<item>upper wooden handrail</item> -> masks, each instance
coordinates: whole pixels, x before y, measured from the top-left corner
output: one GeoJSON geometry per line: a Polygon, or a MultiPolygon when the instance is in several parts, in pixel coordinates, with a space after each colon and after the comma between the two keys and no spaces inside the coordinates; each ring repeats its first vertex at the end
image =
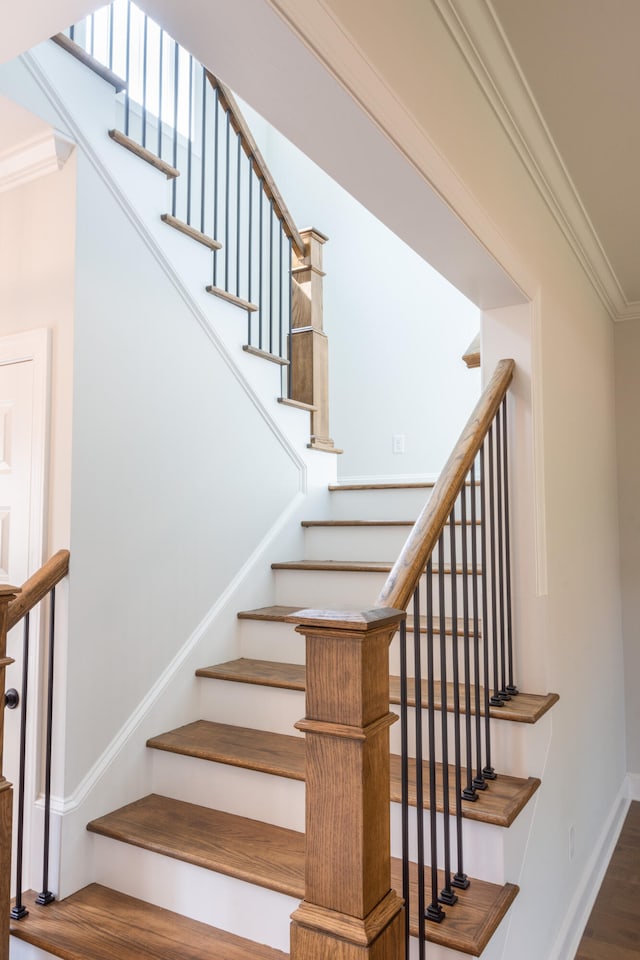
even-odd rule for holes
{"type": "Polygon", "coordinates": [[[491,378],[461,434],[433,489],[431,496],[417,520],[376,602],[375,607],[387,607],[405,610],[452,510],[466,477],[481,446],[512,379],[516,363],[511,358],[499,361],[491,378]]]}
{"type": "Polygon", "coordinates": [[[269,170],[267,165],[231,91],[217,78],[210,71],[206,71],[208,79],[212,86],[218,90],[219,103],[230,116],[230,122],[236,134],[240,136],[243,149],[248,158],[252,158],[254,168],[263,181],[263,188],[268,198],[273,201],[273,206],[278,218],[282,221],[285,233],[290,237],[293,246],[300,258],[305,257],[305,246],[301,236],[269,170]]]}
{"type": "Polygon", "coordinates": [[[13,627],[34,607],[49,593],[51,589],[67,575],[69,568],[69,562],[70,554],[68,550],[60,550],[55,554],[23,584],[20,594],[8,605],[8,618],[7,631],[13,627]]]}

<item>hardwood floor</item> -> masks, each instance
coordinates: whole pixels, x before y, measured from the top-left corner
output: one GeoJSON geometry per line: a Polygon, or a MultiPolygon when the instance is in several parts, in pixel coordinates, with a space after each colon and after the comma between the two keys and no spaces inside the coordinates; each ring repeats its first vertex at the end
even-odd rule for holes
{"type": "Polygon", "coordinates": [[[589,919],[581,942],[574,960],[638,960],[640,956],[640,802],[632,802],[619,839],[589,919]]]}

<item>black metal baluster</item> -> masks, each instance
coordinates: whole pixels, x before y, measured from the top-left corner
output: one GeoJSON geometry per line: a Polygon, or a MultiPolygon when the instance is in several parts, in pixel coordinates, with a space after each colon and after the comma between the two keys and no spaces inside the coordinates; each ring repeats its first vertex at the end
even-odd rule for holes
{"type": "Polygon", "coordinates": [[[125,67],[125,74],[126,88],[124,94],[124,106],[125,110],[124,125],[124,133],[128,137],[130,126],[130,89],[131,67],[130,61],[131,53],[131,2],[127,3],[125,53],[126,60],[125,67]]]}
{"type": "MultiPolygon", "coordinates": [[[[491,706],[500,706],[503,702],[499,692],[498,626],[497,619],[496,549],[496,524],[494,462],[494,422],[488,430],[488,481],[489,503],[489,520],[487,532],[487,541],[490,537],[490,548],[488,549],[490,565],[491,597],[491,622],[493,661],[492,665],[493,685],[493,693],[490,699],[491,706]]],[[[488,575],[483,565],[483,576],[488,575]]]]}
{"type": "Polygon", "coordinates": [[[159,40],[159,62],[158,85],[158,125],[157,148],[157,155],[162,160],[162,140],[163,124],[162,120],[163,110],[163,84],[164,78],[163,74],[164,60],[164,30],[160,27],[159,40]]]}
{"type": "Polygon", "coordinates": [[[498,409],[495,420],[496,432],[496,455],[497,527],[498,536],[497,567],[499,603],[500,669],[500,684],[498,693],[502,700],[507,701],[511,699],[506,689],[506,648],[505,621],[504,562],[503,519],[502,463],[501,422],[500,409],[498,409]]]}
{"type": "Polygon", "coordinates": [[[460,687],[459,664],[458,622],[457,576],[457,562],[455,516],[455,504],[449,516],[450,544],[451,586],[452,656],[454,747],[456,812],[457,870],[450,884],[459,889],[466,889],[469,885],[469,880],[464,871],[463,856],[462,813],[462,768],[460,718],[460,687]]]}
{"type": "Polygon", "coordinates": [[[423,774],[422,700],[422,683],[420,617],[419,586],[413,595],[414,649],[415,754],[416,812],[418,904],[418,932],[419,960],[424,960],[425,930],[425,886],[424,867],[425,863],[424,842],[424,797],[423,774]]]}
{"type": "Polygon", "coordinates": [[[479,600],[478,593],[477,509],[476,463],[474,459],[471,469],[470,478],[471,550],[472,580],[472,603],[474,659],[476,757],[476,775],[473,780],[473,786],[476,791],[488,789],[482,772],[483,768],[482,759],[482,699],[480,657],[479,600]]]}
{"type": "MultiPolygon", "coordinates": [[[[179,92],[179,47],[176,41],[173,41],[174,45],[174,89],[173,94],[174,98],[173,109],[173,166],[177,169],[178,153],[178,114],[179,92]]],[[[177,210],[177,178],[174,178],[172,184],[172,214],[175,218],[177,210]]]]}
{"type": "Polygon", "coordinates": [[[410,901],[409,850],[409,800],[408,796],[409,774],[408,739],[408,681],[406,629],[406,619],[400,623],[399,634],[400,676],[400,718],[401,740],[401,827],[402,849],[402,869],[403,897],[405,901],[405,914],[404,918],[405,940],[408,949],[410,934],[409,909],[410,901]]]}
{"type": "Polygon", "coordinates": [[[69,36],[71,40],[75,42],[75,25],[71,25],[69,32],[69,36]]]}
{"type": "Polygon", "coordinates": [[[291,399],[292,385],[292,340],[293,318],[293,300],[292,285],[293,281],[292,264],[292,240],[289,236],[288,243],[288,353],[289,365],[287,369],[287,396],[291,399]]]}
{"type": "Polygon", "coordinates": [[[263,302],[263,224],[263,179],[261,175],[259,179],[259,268],[258,291],[258,330],[259,348],[263,349],[263,312],[262,308],[263,302]]]}
{"type": "Polygon", "coordinates": [[[445,603],[445,589],[444,536],[441,532],[438,542],[439,621],[440,629],[440,667],[441,701],[442,763],[443,817],[443,861],[445,886],[440,892],[440,901],[448,905],[456,904],[458,897],[452,890],[451,877],[451,855],[450,810],[448,752],[448,699],[447,676],[447,649],[445,603]]]}
{"type": "Polygon", "coordinates": [[[19,768],[18,796],[17,800],[18,806],[16,841],[16,887],[15,902],[10,913],[11,919],[20,920],[27,916],[28,912],[22,900],[22,877],[24,833],[25,782],[26,768],[26,738],[28,691],[29,635],[29,627],[30,617],[27,611],[24,622],[21,706],[20,733],[19,768]]]}
{"type": "MultiPolygon", "coordinates": [[[[486,573],[487,567],[486,526],[486,482],[485,459],[485,447],[484,442],[480,450],[480,486],[481,498],[480,502],[481,524],[481,561],[482,595],[484,692],[485,738],[485,765],[482,771],[482,775],[485,780],[491,780],[496,778],[495,771],[491,764],[490,711],[491,701],[489,693],[490,681],[489,658],[489,639],[487,581],[486,573]]],[[[499,699],[496,705],[501,706],[503,701],[499,699]]]]}
{"type": "Polygon", "coordinates": [[[242,140],[239,134],[237,136],[237,171],[236,175],[237,183],[237,193],[236,238],[236,296],[240,297],[240,267],[241,235],[241,169],[242,147],[242,140]]]}
{"type": "Polygon", "coordinates": [[[189,54],[189,75],[188,98],[187,161],[187,188],[186,211],[186,223],[191,226],[192,218],[192,165],[193,143],[193,126],[192,122],[193,114],[193,57],[189,54]]]}
{"type": "Polygon", "coordinates": [[[269,203],[270,214],[269,225],[269,352],[273,355],[273,291],[274,287],[273,274],[273,236],[274,214],[273,197],[271,197],[269,203]]]}
{"type": "Polygon", "coordinates": [[[229,292],[229,275],[230,219],[230,155],[231,119],[230,111],[226,111],[226,136],[225,159],[225,220],[224,233],[225,237],[224,246],[224,260],[225,264],[224,277],[224,287],[225,291],[229,292]]]}
{"type": "Polygon", "coordinates": [[[209,87],[206,72],[203,67],[199,66],[202,78],[202,103],[201,126],[201,167],[200,188],[201,192],[200,199],[200,231],[205,234],[206,220],[206,177],[207,155],[206,149],[207,145],[207,99],[209,87]]]}
{"type": "MultiPolygon", "coordinates": [[[[446,917],[439,901],[437,829],[437,819],[436,774],[437,776],[435,733],[435,683],[433,605],[433,565],[431,557],[426,564],[426,620],[427,642],[427,690],[429,767],[430,850],[431,872],[431,902],[425,911],[426,919],[439,923],[446,917]]],[[[414,624],[414,633],[419,630],[419,624],[414,624]]]]}
{"type": "MultiPolygon", "coordinates": [[[[213,161],[214,171],[214,209],[213,238],[218,240],[218,188],[219,166],[219,93],[217,85],[214,92],[214,157],[213,161]]],[[[219,251],[214,251],[213,270],[213,285],[217,287],[218,258],[219,256],[219,251]]]]}
{"type": "Polygon", "coordinates": [[[52,763],[53,698],[54,686],[54,652],[55,630],[55,587],[53,587],[50,596],[49,629],[49,646],[47,692],[46,746],[45,763],[44,820],[43,855],[43,875],[42,890],[38,895],[35,902],[40,905],[46,905],[54,901],[55,897],[48,887],[50,836],[51,767],[52,763]]]}
{"type": "Polygon", "coordinates": [[[146,148],[147,134],[147,71],[148,49],[148,17],[144,14],[143,23],[143,51],[142,76],[142,146],[146,148]]]}
{"type": "Polygon", "coordinates": [[[507,635],[508,659],[508,683],[505,690],[514,697],[519,692],[514,680],[512,621],[511,578],[510,529],[509,493],[508,474],[508,443],[507,420],[507,399],[506,394],[503,400],[503,416],[502,420],[503,432],[503,455],[504,489],[505,537],[505,569],[506,591],[507,635]]]}
{"type": "MultiPolygon", "coordinates": [[[[249,155],[248,201],[248,241],[247,245],[248,277],[248,288],[247,299],[251,304],[252,290],[252,269],[253,265],[252,260],[253,230],[253,180],[254,174],[253,159],[253,155],[249,155]]],[[[252,315],[253,311],[247,311],[248,336],[247,341],[248,345],[252,345],[252,315]]]]}
{"type": "Polygon", "coordinates": [[[468,525],[467,520],[466,489],[464,485],[459,496],[460,507],[461,553],[463,593],[463,639],[464,673],[465,729],[466,761],[466,784],[462,792],[462,798],[472,802],[477,800],[477,793],[473,784],[473,780],[471,682],[469,616],[468,525]]]}

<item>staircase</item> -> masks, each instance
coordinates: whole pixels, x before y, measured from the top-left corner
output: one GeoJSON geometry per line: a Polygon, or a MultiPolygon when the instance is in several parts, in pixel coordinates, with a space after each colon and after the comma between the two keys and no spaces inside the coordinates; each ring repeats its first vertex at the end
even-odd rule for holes
{"type": "MultiPolygon", "coordinates": [[[[381,560],[345,561],[350,552],[368,558],[388,556],[429,493],[428,485],[332,487],[330,519],[304,522],[305,560],[273,563],[274,605],[237,613],[241,658],[199,668],[200,703],[192,705],[197,719],[177,729],[159,733],[148,741],[146,762],[153,764],[154,792],[87,824],[95,842],[95,884],[44,910],[29,905],[30,915],[12,927],[13,936],[62,958],[143,957],[284,957],[289,935],[289,916],[304,896],[304,815],[305,743],[292,726],[304,714],[305,668],[304,644],[292,625],[301,606],[325,606],[335,593],[337,606],[365,607],[378,590],[377,580],[391,565],[381,560]]],[[[474,803],[463,801],[469,870],[475,877],[441,924],[426,924],[431,956],[449,959],[463,954],[492,956],[492,938],[519,890],[501,877],[508,833],[541,785],[537,777],[513,775],[496,759],[499,775],[474,803]]],[[[535,725],[554,704],[558,696],[521,693],[503,706],[490,709],[497,742],[511,738],[519,743],[516,754],[527,757],[527,740],[535,735],[535,725]]],[[[392,834],[392,884],[402,889],[399,828],[400,774],[396,725],[391,728],[392,768],[390,791],[392,834]]],[[[399,680],[391,670],[389,699],[394,710],[399,698],[399,680]]],[[[397,637],[391,647],[391,665],[397,660],[397,637]]],[[[411,936],[417,936],[417,917],[411,916],[411,936]]],[[[449,803],[454,810],[458,801],[452,790],[449,803]]],[[[410,778],[415,787],[415,761],[410,778]]]]}

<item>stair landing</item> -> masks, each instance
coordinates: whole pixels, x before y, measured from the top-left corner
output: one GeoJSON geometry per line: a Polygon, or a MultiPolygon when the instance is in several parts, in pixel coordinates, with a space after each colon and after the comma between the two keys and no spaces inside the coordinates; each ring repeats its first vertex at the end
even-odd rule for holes
{"type": "Polygon", "coordinates": [[[63,901],[56,901],[45,907],[34,905],[36,894],[29,890],[23,899],[29,910],[28,917],[11,925],[11,935],[65,960],[197,960],[286,960],[288,954],[256,943],[152,905],[97,884],[91,884],[63,901]]]}

